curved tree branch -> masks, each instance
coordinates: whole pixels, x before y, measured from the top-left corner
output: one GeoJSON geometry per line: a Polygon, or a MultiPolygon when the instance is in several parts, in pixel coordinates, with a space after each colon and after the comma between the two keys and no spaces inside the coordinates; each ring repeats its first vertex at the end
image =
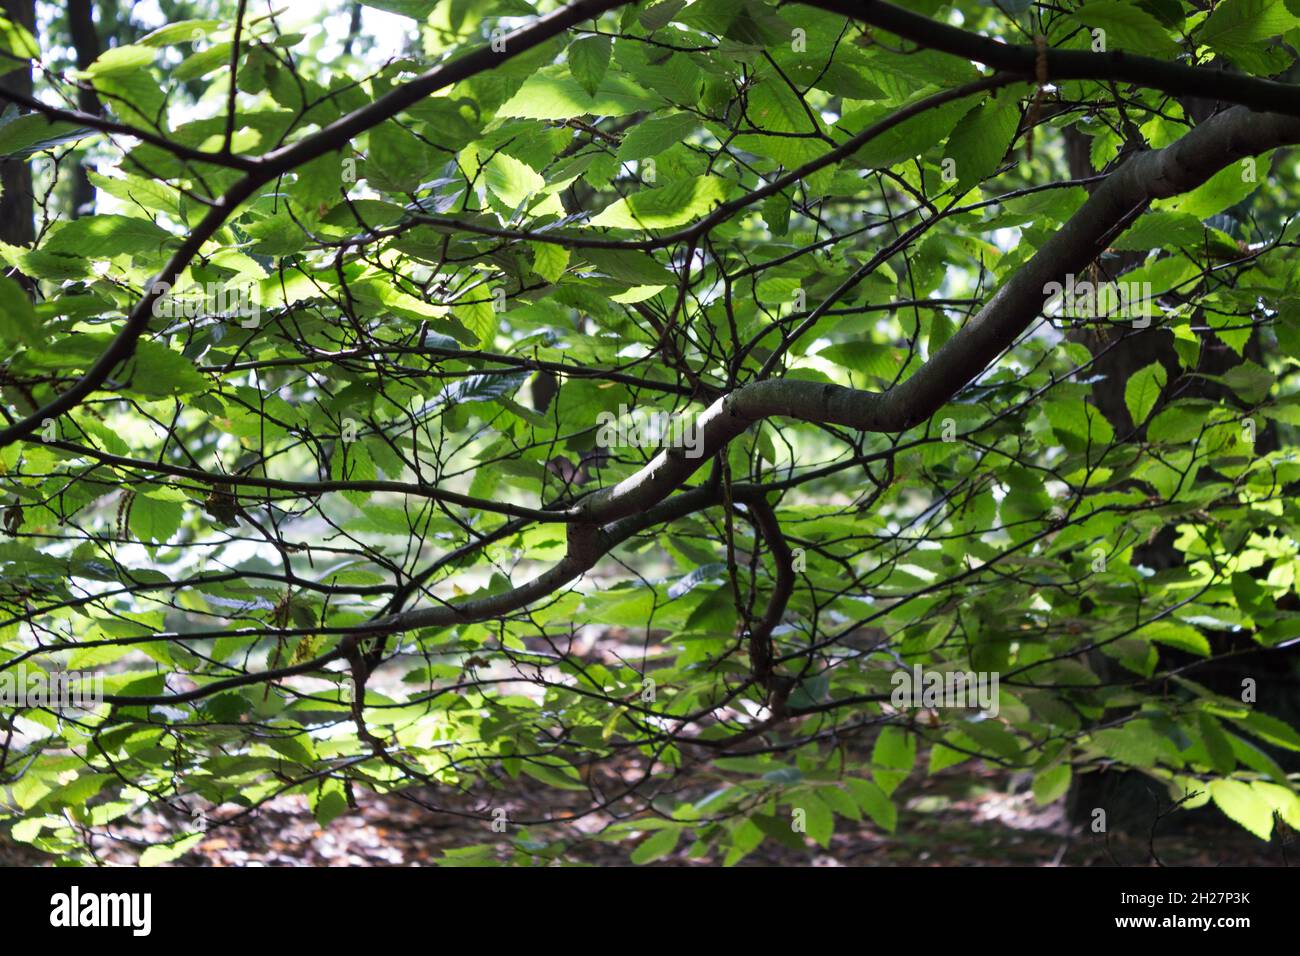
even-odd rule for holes
{"type": "Polygon", "coordinates": [[[839,425],[867,432],[900,432],[924,422],[981,373],[1038,317],[1047,298],[1046,284],[1083,269],[1154,200],[1191,191],[1227,165],[1279,146],[1300,143],[1300,119],[1236,107],[1208,120],[1165,149],[1138,154],[1112,174],[1041,249],[1000,288],[987,304],[909,378],[883,393],[793,379],[769,379],[748,384],[715,401],[696,421],[701,437],[694,457],[681,448],[664,449],[636,474],[575,504],[571,510],[578,519],[597,524],[613,521],[656,503],[681,485],[707,460],[755,423],[768,417],[786,417],[814,423],[839,425]]]}
{"type": "MultiPolygon", "coordinates": [[[[1064,80],[1104,80],[1126,82],[1172,94],[1194,96],[1248,107],[1260,111],[1300,117],[1300,86],[1180,64],[1119,51],[1101,53],[1047,48],[1043,51],[1049,83],[1064,80]]],[[[1012,45],[957,28],[880,0],[799,0],[811,6],[859,20],[925,47],[1027,77],[1036,77],[1039,52],[1035,46],[1012,45]]]]}

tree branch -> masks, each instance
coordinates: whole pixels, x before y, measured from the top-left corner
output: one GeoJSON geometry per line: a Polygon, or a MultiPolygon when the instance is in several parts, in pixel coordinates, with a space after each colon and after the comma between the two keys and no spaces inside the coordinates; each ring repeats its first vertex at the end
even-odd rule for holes
{"type": "MultiPolygon", "coordinates": [[[[1131,83],[1177,95],[1195,96],[1246,106],[1256,110],[1300,117],[1300,86],[1198,67],[1193,67],[1119,51],[1101,53],[1047,48],[1043,51],[1049,83],[1064,80],[1107,80],[1131,83]]],[[[875,26],[925,47],[1026,77],[1035,77],[1039,53],[1035,46],[1012,45],[957,28],[880,0],[800,0],[812,6],[875,26]]]]}

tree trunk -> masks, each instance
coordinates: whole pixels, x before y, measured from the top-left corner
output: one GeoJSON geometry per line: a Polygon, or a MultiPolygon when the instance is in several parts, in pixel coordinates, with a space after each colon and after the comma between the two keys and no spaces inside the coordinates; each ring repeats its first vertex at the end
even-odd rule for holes
{"type": "MultiPolygon", "coordinates": [[[[0,161],[0,240],[13,245],[29,246],[34,242],[35,234],[33,217],[34,201],[31,168],[27,159],[18,158],[0,161]]],[[[35,0],[0,0],[0,8],[8,19],[25,27],[35,35],[35,0]]],[[[30,66],[25,65],[0,76],[0,88],[30,96],[33,90],[33,80],[30,66]]]]}
{"type": "MultiPolygon", "coordinates": [[[[78,68],[84,70],[97,59],[101,51],[101,45],[94,21],[94,9],[91,0],[67,0],[67,14],[70,34],[75,51],[78,68]]],[[[71,203],[73,217],[93,213],[95,190],[88,177],[90,167],[88,154],[83,151],[73,171],[71,203]]],[[[80,89],[78,95],[78,106],[82,112],[97,114],[101,113],[102,105],[94,89],[87,85],[80,89]]]]}
{"type": "MultiPolygon", "coordinates": [[[[1185,377],[1170,331],[1154,327],[1140,331],[1126,331],[1122,344],[1108,348],[1113,336],[1093,328],[1070,330],[1068,337],[1085,345],[1094,356],[1093,375],[1103,376],[1092,385],[1092,401],[1114,429],[1117,439],[1141,440],[1142,430],[1132,420],[1125,401],[1125,387],[1132,375],[1153,362],[1160,362],[1167,374],[1162,397],[1199,398],[1236,403],[1237,399],[1229,389],[1206,379],[1185,377]]],[[[1098,772],[1075,775],[1066,808],[1072,821],[1081,826],[1091,825],[1095,809],[1105,809],[1108,828],[1145,834],[1156,815],[1170,804],[1169,793],[1149,778],[1137,772],[1112,773],[1098,772]]],[[[1257,681],[1261,702],[1268,697],[1268,712],[1288,720],[1297,716],[1294,702],[1298,681],[1296,663],[1284,655],[1253,654],[1208,662],[1187,676],[1225,696],[1240,697],[1243,676],[1257,681]]],[[[1258,332],[1254,333],[1240,356],[1211,333],[1203,331],[1197,372],[1219,376],[1248,358],[1261,363],[1263,353],[1258,332]]],[[[1157,572],[1184,564],[1183,556],[1174,545],[1176,531],[1169,525],[1151,539],[1134,548],[1134,561],[1157,572]]],[[[1064,129],[1067,162],[1072,179],[1095,175],[1091,165],[1089,139],[1073,127],[1064,129]]],[[[1100,263],[1102,273],[1093,280],[1116,280],[1146,259],[1146,252],[1108,254],[1100,263]]],[[[1089,665],[1102,680],[1122,680],[1134,677],[1110,658],[1096,651],[1089,654],[1089,665]]],[[[1200,99],[1184,102],[1187,115],[1203,122],[1218,105],[1200,99]]],[[[1213,652],[1250,650],[1250,640],[1223,633],[1213,652]]],[[[1276,444],[1275,428],[1262,429],[1255,446],[1261,453],[1276,444]]],[[[1162,660],[1192,663],[1194,658],[1163,648],[1162,660]]],[[[1287,768],[1293,755],[1272,749],[1272,755],[1287,768]]],[[[1162,828],[1175,829],[1184,819],[1181,814],[1162,823],[1162,828]]],[[[1192,318],[1196,327],[1207,325],[1199,309],[1192,318]]]]}

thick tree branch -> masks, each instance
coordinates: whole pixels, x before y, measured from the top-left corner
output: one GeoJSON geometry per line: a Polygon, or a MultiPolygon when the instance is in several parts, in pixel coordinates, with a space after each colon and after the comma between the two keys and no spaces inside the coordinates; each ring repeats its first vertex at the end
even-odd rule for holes
{"type": "Polygon", "coordinates": [[[718,491],[711,483],[669,498],[698,468],[756,422],[771,417],[784,417],[871,432],[900,432],[924,422],[996,360],[1039,315],[1048,297],[1046,285],[1083,269],[1154,200],[1188,192],[1234,162],[1283,145],[1300,143],[1300,119],[1237,107],[1211,118],[1165,149],[1138,154],[1112,174],[1041,249],[996,292],[986,305],[908,379],[882,393],[792,379],[769,379],[748,384],[716,401],[697,420],[700,453],[690,458],[682,448],[666,448],[639,471],[617,485],[586,497],[564,513],[570,520],[568,554],[547,571],[518,588],[479,599],[404,612],[379,619],[364,628],[368,635],[487,620],[519,610],[554,593],[591,569],[601,557],[634,533],[718,503],[718,491]]]}
{"type": "MultiPolygon", "coordinates": [[[[1130,83],[1176,95],[1196,96],[1250,107],[1258,111],[1300,116],[1300,86],[1175,63],[1119,51],[1101,53],[1048,48],[1044,52],[1049,83],[1064,80],[1106,80],[1130,83]]],[[[1027,77],[1035,77],[1039,53],[1034,46],[1011,45],[936,21],[881,0],[801,0],[811,6],[859,20],[930,49],[948,53],[1004,71],[1027,77]]]]}
{"type": "Polygon", "coordinates": [[[901,432],[926,420],[983,371],[1042,313],[1048,283],[1083,269],[1155,199],[1191,191],[1227,165],[1276,147],[1300,142],[1300,119],[1236,107],[1208,120],[1166,149],[1139,154],[1119,168],[994,296],[988,303],[908,379],[882,393],[791,379],[770,379],[748,384],[714,402],[696,421],[702,437],[692,458],[681,448],[664,449],[636,474],[575,504],[571,512],[594,525],[613,521],[656,503],[686,481],[701,465],[756,422],[768,417],[786,417],[815,423],[840,425],[867,432],[901,432]]]}

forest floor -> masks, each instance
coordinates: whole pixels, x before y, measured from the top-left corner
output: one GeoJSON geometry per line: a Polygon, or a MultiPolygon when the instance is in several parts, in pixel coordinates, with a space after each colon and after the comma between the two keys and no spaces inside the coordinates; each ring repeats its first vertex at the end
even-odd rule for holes
{"type": "MultiPolygon", "coordinates": [[[[838,817],[827,848],[808,842],[804,851],[768,839],[740,862],[741,866],[1148,866],[1300,866],[1300,839],[1281,824],[1270,842],[1261,841],[1212,808],[1177,812],[1154,821],[1156,804],[1141,787],[1128,788],[1137,807],[1126,822],[1113,813],[1109,835],[1068,823],[1064,799],[1041,808],[1029,790],[1030,776],[971,760],[933,775],[913,774],[892,795],[899,812],[896,832],[886,832],[867,819],[857,823],[838,817]]],[[[416,866],[438,864],[446,853],[484,845],[489,859],[509,860],[517,832],[494,833],[485,808],[504,807],[510,820],[579,817],[575,822],[530,829],[528,839],[566,841],[565,862],[602,866],[627,866],[635,842],[605,842],[597,834],[615,819],[607,814],[585,814],[592,802],[588,792],[556,790],[525,776],[501,780],[499,789],[430,791],[416,786],[401,795],[356,790],[356,805],[322,828],[303,796],[280,796],[232,824],[210,828],[204,839],[170,866],[416,866]]],[[[93,845],[97,858],[108,865],[131,865],[144,847],[184,832],[193,825],[183,812],[147,810],[93,845]]],[[[27,845],[14,843],[0,826],[0,865],[50,865],[52,858],[27,845]]],[[[689,858],[690,841],[684,840],[655,866],[708,866],[722,863],[722,850],[689,858]]],[[[601,642],[601,653],[633,658],[647,649],[601,642]]],[[[696,800],[717,783],[677,795],[696,800]]],[[[233,805],[210,814],[214,821],[235,815],[233,805]]],[[[867,753],[845,754],[863,762],[867,753]]]]}
{"type": "MultiPolygon", "coordinates": [[[[1004,773],[967,767],[904,783],[894,795],[900,810],[897,832],[890,834],[867,822],[855,823],[837,818],[835,833],[826,849],[809,843],[804,853],[768,840],[739,864],[749,866],[1150,866],[1153,849],[1162,864],[1210,867],[1228,865],[1286,866],[1300,861],[1300,842],[1294,833],[1278,833],[1266,844],[1210,811],[1161,820],[1153,840],[1150,832],[1102,835],[1067,825],[1063,803],[1039,808],[1017,779],[1004,773]]],[[[509,834],[495,834],[484,819],[429,811],[401,797],[358,793],[358,810],[344,813],[325,827],[318,826],[303,797],[281,797],[234,825],[211,829],[207,838],[171,866],[416,866],[436,863],[445,852],[480,844],[494,845],[496,858],[509,859],[509,834]]],[[[522,777],[515,785],[491,797],[517,819],[578,810],[587,794],[553,791],[522,777]]],[[[585,837],[609,818],[588,817],[565,831],[571,842],[567,861],[602,866],[627,865],[630,847],[585,837]]],[[[130,864],[138,851],[126,842],[159,840],[177,824],[155,817],[142,819],[139,827],[118,831],[119,842],[98,844],[99,857],[106,864],[130,864]]],[[[0,833],[0,865],[42,865],[51,860],[29,847],[11,843],[0,833]]],[[[688,860],[685,840],[675,852],[654,865],[718,865],[718,853],[688,860]]],[[[438,802],[448,809],[482,813],[483,794],[458,798],[439,793],[438,802]]],[[[531,837],[558,836],[556,830],[534,829],[531,837]]]]}

